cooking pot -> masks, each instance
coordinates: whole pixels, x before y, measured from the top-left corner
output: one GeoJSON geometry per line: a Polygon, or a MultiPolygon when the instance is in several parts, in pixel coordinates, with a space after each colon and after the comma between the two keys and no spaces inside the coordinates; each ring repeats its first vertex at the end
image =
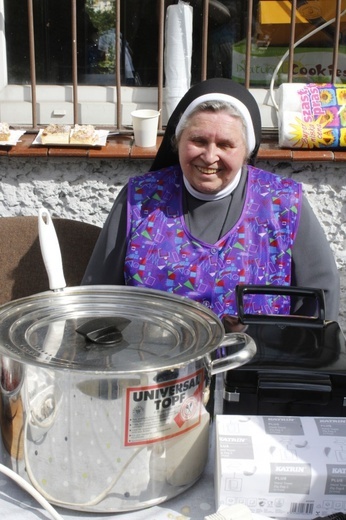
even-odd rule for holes
{"type": "Polygon", "coordinates": [[[80,286],[45,292],[7,303],[0,308],[1,402],[1,427],[5,464],[25,478],[52,504],[72,509],[95,512],[117,512],[135,510],[155,505],[184,491],[200,477],[207,461],[210,415],[206,408],[210,381],[213,375],[244,364],[252,358],[256,351],[255,342],[247,334],[226,334],[220,320],[208,308],[189,299],[150,289],[122,286],[80,286]],[[225,358],[216,356],[221,347],[234,345],[234,351],[225,358]]]}

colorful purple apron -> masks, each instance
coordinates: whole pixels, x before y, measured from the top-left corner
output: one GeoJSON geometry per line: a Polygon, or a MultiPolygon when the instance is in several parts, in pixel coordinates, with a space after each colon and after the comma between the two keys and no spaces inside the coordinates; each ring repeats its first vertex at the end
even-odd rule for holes
{"type": "MultiPolygon", "coordinates": [[[[301,203],[301,185],[290,179],[285,179],[260,169],[248,167],[247,195],[242,213],[235,226],[214,244],[208,244],[193,237],[188,230],[183,215],[182,200],[183,182],[181,169],[177,166],[130,179],[128,190],[128,244],[125,262],[125,283],[129,285],[144,286],[188,297],[209,307],[220,317],[224,315],[237,315],[234,287],[239,284],[291,285],[291,252],[299,222],[301,203]]],[[[246,313],[289,314],[289,301],[287,297],[252,295],[244,302],[246,313]]]]}

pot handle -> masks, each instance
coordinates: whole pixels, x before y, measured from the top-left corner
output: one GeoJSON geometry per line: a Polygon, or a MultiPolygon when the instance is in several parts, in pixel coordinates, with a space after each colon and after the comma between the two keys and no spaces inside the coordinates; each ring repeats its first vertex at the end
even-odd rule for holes
{"type": "Polygon", "coordinates": [[[49,281],[49,286],[51,290],[56,291],[61,290],[66,287],[66,283],[63,272],[62,259],[60,248],[55,228],[52,220],[49,211],[44,208],[39,209],[38,226],[38,230],[41,252],[45,266],[49,281]]]}
{"type": "Polygon", "coordinates": [[[320,328],[324,326],[325,321],[325,298],[323,289],[305,287],[285,286],[244,285],[238,285],[236,288],[236,296],[239,318],[241,323],[246,324],[266,324],[300,326],[316,327],[320,328]],[[285,315],[269,314],[251,314],[245,312],[244,298],[248,295],[270,295],[285,296],[309,299],[313,302],[317,312],[317,316],[302,316],[294,314],[285,315]]]}
{"type": "Polygon", "coordinates": [[[214,375],[224,372],[228,370],[236,368],[249,362],[253,358],[257,351],[256,344],[254,340],[246,333],[229,333],[225,335],[221,345],[217,348],[221,349],[227,347],[244,343],[244,347],[240,350],[234,353],[212,360],[210,357],[209,362],[210,375],[214,375]]]}

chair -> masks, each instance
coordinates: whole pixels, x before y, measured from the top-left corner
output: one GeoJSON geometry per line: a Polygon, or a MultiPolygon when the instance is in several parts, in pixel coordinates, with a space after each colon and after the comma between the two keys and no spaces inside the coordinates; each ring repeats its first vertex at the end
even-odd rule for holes
{"type": "MultiPolygon", "coordinates": [[[[48,278],[41,253],[38,235],[38,218],[34,216],[20,216],[16,217],[0,217],[0,304],[36,293],[49,290],[48,278]]],[[[61,250],[64,274],[67,286],[76,286],[80,284],[93,249],[100,232],[102,228],[91,224],[64,218],[52,218],[55,227],[61,250]]]]}

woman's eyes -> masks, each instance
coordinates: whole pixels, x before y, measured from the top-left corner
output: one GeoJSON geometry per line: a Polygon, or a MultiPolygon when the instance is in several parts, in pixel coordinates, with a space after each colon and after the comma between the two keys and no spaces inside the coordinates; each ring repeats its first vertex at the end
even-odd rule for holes
{"type": "MultiPolygon", "coordinates": [[[[198,137],[191,139],[191,142],[199,146],[204,146],[208,145],[208,141],[202,138],[198,137]]],[[[216,146],[221,149],[225,149],[234,148],[234,145],[228,141],[224,141],[226,142],[222,142],[216,143],[216,146]]]]}
{"type": "Polygon", "coordinates": [[[235,147],[231,144],[233,143],[227,142],[220,142],[222,143],[218,143],[218,147],[224,149],[233,148],[235,147]]]}
{"type": "Polygon", "coordinates": [[[190,140],[192,143],[197,144],[203,145],[206,144],[207,141],[204,139],[200,137],[192,137],[190,140]]]}

